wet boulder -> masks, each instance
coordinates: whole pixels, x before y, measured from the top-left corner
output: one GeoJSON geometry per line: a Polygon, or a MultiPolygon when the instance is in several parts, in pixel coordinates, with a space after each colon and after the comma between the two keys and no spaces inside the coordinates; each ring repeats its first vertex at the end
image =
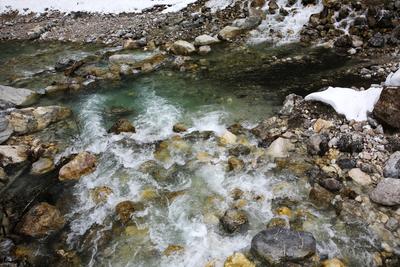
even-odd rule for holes
{"type": "Polygon", "coordinates": [[[228,150],[229,155],[238,157],[240,156],[244,156],[249,155],[251,151],[250,147],[247,146],[242,144],[239,144],[233,147],[228,150]]]}
{"type": "Polygon", "coordinates": [[[36,175],[42,175],[47,173],[55,169],[54,163],[52,159],[43,157],[44,158],[41,158],[32,164],[31,173],[31,174],[36,175]]]}
{"type": "Polygon", "coordinates": [[[1,144],[7,140],[12,135],[13,131],[13,130],[8,120],[4,115],[0,115],[0,144],[1,144]]]}
{"type": "Polygon", "coordinates": [[[274,265],[282,264],[286,262],[297,262],[302,261],[312,256],[316,253],[316,241],[312,234],[307,232],[298,231],[282,228],[271,228],[260,232],[253,237],[251,244],[251,251],[254,255],[267,264],[274,265]]]}
{"type": "Polygon", "coordinates": [[[249,221],[248,220],[247,214],[243,211],[235,209],[228,209],[220,219],[220,222],[222,227],[226,232],[230,234],[239,232],[243,232],[247,230],[248,228],[249,221]]]}
{"type": "Polygon", "coordinates": [[[395,128],[400,129],[400,90],[397,88],[384,88],[381,93],[380,97],[378,101],[375,105],[373,112],[374,117],[380,122],[395,128]]]}
{"type": "Polygon", "coordinates": [[[352,47],[352,39],[348,34],[340,36],[336,41],[335,40],[334,46],[340,48],[348,48],[352,47]]]}
{"type": "Polygon", "coordinates": [[[384,36],[380,33],[376,33],[373,37],[371,37],[368,41],[369,46],[376,48],[380,48],[384,47],[386,41],[385,40],[384,36]]]}
{"type": "Polygon", "coordinates": [[[173,125],[173,131],[177,133],[180,133],[185,132],[189,129],[186,127],[187,126],[181,123],[175,123],[177,124],[173,125]]]}
{"type": "MultiPolygon", "coordinates": [[[[2,265],[3,262],[9,262],[9,261],[13,260],[14,256],[13,256],[15,248],[15,244],[14,243],[11,239],[3,237],[0,237],[0,266],[4,266],[5,267],[9,265],[6,264],[2,265]]],[[[11,265],[9,266],[14,266],[15,265],[11,265]]]]}
{"type": "Polygon", "coordinates": [[[169,176],[168,170],[166,169],[155,161],[153,160],[149,160],[140,165],[139,170],[140,171],[143,173],[151,175],[155,180],[160,181],[164,181],[168,179],[168,174],[169,176]]]}
{"type": "Polygon", "coordinates": [[[228,163],[229,171],[239,171],[243,169],[244,168],[244,164],[243,160],[239,159],[238,158],[233,156],[228,159],[228,163]]]}
{"type": "Polygon", "coordinates": [[[38,98],[38,94],[35,92],[29,89],[21,88],[17,88],[1,85],[0,86],[0,100],[6,102],[6,103],[10,103],[16,106],[27,106],[32,104],[36,102],[38,98]]]}
{"type": "Polygon", "coordinates": [[[392,178],[383,178],[378,184],[374,190],[370,193],[370,197],[373,202],[384,205],[389,206],[391,206],[400,205],[400,179],[392,178]]]}
{"type": "Polygon", "coordinates": [[[241,253],[237,252],[232,255],[228,257],[224,263],[224,267],[255,267],[256,265],[252,262],[244,255],[241,253]]]}
{"type": "Polygon", "coordinates": [[[13,129],[16,134],[26,134],[36,132],[45,129],[49,125],[67,118],[71,115],[72,111],[68,108],[60,106],[43,106],[45,107],[27,108],[16,110],[11,112],[8,118],[9,122],[13,129]]]}
{"type": "Polygon", "coordinates": [[[238,27],[230,26],[226,26],[220,31],[218,35],[219,39],[228,41],[233,39],[239,35],[241,34],[241,29],[238,27]]]}
{"type": "Polygon", "coordinates": [[[346,267],[346,265],[341,261],[339,259],[333,258],[334,259],[328,259],[323,261],[322,260],[321,267],[346,267]]]}
{"type": "Polygon", "coordinates": [[[111,194],[113,193],[113,191],[110,187],[106,186],[99,186],[90,190],[91,196],[91,197],[96,204],[101,204],[106,202],[111,194]]]}
{"type": "Polygon", "coordinates": [[[198,36],[197,36],[194,41],[194,45],[199,46],[211,45],[217,43],[218,43],[221,41],[217,38],[213,37],[209,35],[204,35],[206,34],[198,36]]]}
{"type": "Polygon", "coordinates": [[[129,120],[123,118],[121,119],[120,119],[110,128],[108,132],[111,133],[119,134],[124,132],[126,133],[130,132],[131,133],[135,133],[136,131],[135,127],[133,125],[129,120]]]}
{"type": "Polygon", "coordinates": [[[354,168],[350,170],[348,174],[351,179],[358,184],[362,185],[363,186],[367,186],[371,184],[372,182],[372,180],[370,176],[358,168],[354,168]]]}
{"type": "Polygon", "coordinates": [[[289,152],[293,150],[294,146],[290,140],[285,138],[279,137],[271,143],[266,152],[266,155],[272,158],[285,158],[290,156],[289,152]]]}
{"type": "Polygon", "coordinates": [[[385,177],[394,178],[400,178],[400,151],[397,151],[390,156],[386,163],[384,167],[384,175],[385,177]]]}
{"type": "Polygon", "coordinates": [[[219,144],[223,145],[223,146],[235,144],[237,141],[237,136],[232,133],[229,131],[225,131],[223,135],[219,138],[219,144]]]}
{"type": "Polygon", "coordinates": [[[0,145],[0,155],[1,165],[4,166],[18,164],[23,163],[28,161],[29,151],[29,147],[24,145],[10,146],[12,145],[0,145]]]}
{"type": "Polygon", "coordinates": [[[59,210],[56,207],[44,202],[36,205],[27,212],[23,217],[21,221],[17,227],[20,234],[23,234],[31,237],[38,238],[46,237],[52,233],[61,229],[64,227],[65,221],[59,210]]]}
{"type": "Polygon", "coordinates": [[[321,207],[329,207],[331,204],[334,198],[334,194],[324,188],[318,184],[315,184],[311,189],[309,193],[309,198],[316,206],[321,207]]]}
{"type": "Polygon", "coordinates": [[[262,23],[262,18],[258,16],[252,16],[241,19],[235,19],[237,20],[233,21],[232,26],[234,26],[239,28],[242,30],[250,30],[255,28],[262,23]]]}
{"type": "Polygon", "coordinates": [[[83,176],[92,173],[96,168],[97,161],[96,156],[88,152],[81,152],[59,170],[59,180],[64,181],[78,180],[83,176]]]}
{"type": "Polygon", "coordinates": [[[139,203],[136,203],[132,201],[126,200],[128,201],[123,201],[117,204],[117,205],[115,208],[116,213],[119,219],[122,223],[126,223],[130,220],[133,213],[137,211],[143,210],[144,208],[143,204],[139,203]]]}
{"type": "Polygon", "coordinates": [[[181,40],[177,40],[179,41],[174,42],[171,47],[171,51],[176,55],[187,55],[191,54],[197,50],[193,44],[186,41],[181,40]]]}
{"type": "Polygon", "coordinates": [[[332,192],[339,192],[342,187],[342,186],[341,182],[336,179],[332,178],[328,178],[320,181],[319,184],[324,188],[332,192]]]}

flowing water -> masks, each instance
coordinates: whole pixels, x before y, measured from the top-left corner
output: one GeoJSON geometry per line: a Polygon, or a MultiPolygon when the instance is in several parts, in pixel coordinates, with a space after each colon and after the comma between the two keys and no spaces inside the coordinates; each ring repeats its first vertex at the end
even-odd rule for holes
{"type": "MultiPolygon", "coordinates": [[[[69,223],[59,241],[68,249],[75,250],[80,257],[82,266],[205,266],[207,262],[214,261],[217,266],[222,266],[225,259],[236,251],[248,251],[251,239],[273,216],[273,210],[280,205],[290,205],[297,218],[294,226],[312,232],[318,241],[318,250],[321,255],[344,258],[353,266],[370,266],[375,245],[374,236],[359,222],[342,222],[333,212],[316,208],[308,201],[308,186],[306,174],[294,171],[295,167],[279,168],[272,162],[262,156],[264,148],[258,148],[258,141],[246,130],[238,136],[238,142],[251,148],[251,154],[242,157],[246,167],[240,171],[228,171],[227,164],[230,146],[221,145],[219,139],[230,125],[238,123],[249,129],[278,110],[285,96],[290,92],[305,93],[311,84],[320,85],[321,79],[329,77],[330,81],[339,85],[344,80],[331,74],[351,63],[344,59],[339,61],[330,51],[306,50],[297,47],[265,48],[250,52],[259,55],[283,55],[287,57],[301,54],[313,58],[300,66],[289,63],[277,67],[259,64],[260,57],[242,58],[233,52],[216,52],[210,56],[209,70],[195,74],[166,69],[134,78],[125,78],[120,81],[96,83],[88,90],[51,97],[43,97],[40,104],[61,104],[72,107],[77,128],[73,134],[60,137],[69,146],[59,157],[84,150],[98,154],[98,165],[95,172],[84,177],[72,187],[65,187],[62,194],[55,196],[55,202],[66,215],[69,223]],[[239,206],[248,214],[249,228],[247,232],[229,235],[220,228],[219,217],[231,206],[239,206]],[[141,204],[142,208],[135,212],[128,223],[122,225],[115,217],[115,206],[126,199],[141,204]],[[129,119],[136,126],[136,133],[114,135],[107,131],[120,116],[129,119]],[[167,173],[166,177],[143,171],[143,164],[152,160],[157,161],[157,170],[167,173]],[[98,203],[93,197],[93,189],[108,187],[107,197],[98,203]],[[190,127],[185,135],[172,132],[173,125],[179,122],[190,127]],[[239,201],[231,193],[239,189],[244,193],[239,201]],[[198,132],[213,131],[207,138],[200,137],[198,132]],[[243,74],[249,72],[248,79],[244,81],[243,74]]],[[[0,67],[0,82],[40,89],[51,77],[56,79],[57,75],[52,69],[56,60],[65,53],[87,56],[102,48],[81,48],[71,45],[57,45],[42,47],[25,45],[17,53],[6,43],[0,51],[1,58],[9,67],[0,67]]],[[[45,241],[39,246],[47,246],[45,241]]]]}

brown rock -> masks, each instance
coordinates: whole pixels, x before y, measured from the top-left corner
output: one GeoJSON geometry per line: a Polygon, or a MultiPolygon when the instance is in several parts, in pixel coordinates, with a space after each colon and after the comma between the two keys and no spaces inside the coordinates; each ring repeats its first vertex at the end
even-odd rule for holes
{"type": "Polygon", "coordinates": [[[341,261],[338,259],[334,258],[332,259],[324,260],[322,263],[322,267],[346,267],[346,265],[341,261]]]}
{"type": "Polygon", "coordinates": [[[128,200],[126,201],[125,201],[118,203],[115,209],[116,209],[116,213],[121,221],[124,223],[126,223],[130,221],[131,215],[136,211],[145,209],[141,203],[136,203],[128,200]]]}
{"type": "Polygon", "coordinates": [[[230,209],[225,212],[224,216],[220,219],[220,222],[225,231],[229,233],[242,232],[246,230],[247,230],[249,221],[248,220],[247,214],[243,211],[235,209],[230,209]]]}
{"type": "Polygon", "coordinates": [[[235,157],[231,157],[228,159],[229,171],[239,171],[243,169],[244,168],[244,164],[243,160],[239,159],[235,157]]]}
{"type": "Polygon", "coordinates": [[[232,255],[227,258],[224,264],[224,267],[255,267],[256,265],[252,262],[244,255],[242,253],[238,253],[238,252],[232,255]]]}
{"type": "Polygon", "coordinates": [[[399,88],[384,88],[381,94],[379,99],[374,108],[373,113],[374,117],[379,121],[390,126],[395,128],[400,129],[400,92],[399,88]]]}
{"type": "Polygon", "coordinates": [[[49,172],[53,170],[55,167],[52,159],[46,158],[40,158],[40,159],[32,164],[31,173],[34,175],[41,175],[49,172]]]}
{"type": "Polygon", "coordinates": [[[330,192],[324,188],[317,184],[316,183],[312,189],[311,189],[309,194],[309,198],[314,204],[318,206],[325,207],[330,206],[332,201],[334,197],[334,195],[330,192]]]}
{"type": "Polygon", "coordinates": [[[91,173],[95,170],[97,161],[96,157],[88,152],[81,152],[72,160],[65,165],[60,169],[59,176],[59,180],[63,181],[74,180],[79,180],[79,178],[83,176],[91,173]]]}
{"type": "Polygon", "coordinates": [[[47,236],[53,232],[61,229],[64,227],[65,221],[59,210],[55,207],[45,202],[41,202],[43,203],[38,204],[28,211],[28,213],[24,215],[19,225],[19,233],[32,237],[39,238],[47,236]]]}
{"type": "Polygon", "coordinates": [[[179,245],[170,245],[164,250],[163,254],[167,256],[169,256],[183,251],[184,249],[184,247],[179,245]]]}
{"type": "Polygon", "coordinates": [[[186,127],[187,126],[181,123],[178,123],[173,126],[173,131],[177,133],[186,132],[188,128],[186,127]]]}
{"type": "Polygon", "coordinates": [[[135,128],[129,120],[125,119],[119,119],[109,130],[108,132],[111,133],[119,134],[123,132],[129,132],[134,133],[136,132],[135,128]]]}
{"type": "Polygon", "coordinates": [[[97,204],[103,203],[107,201],[108,197],[113,193],[112,189],[106,186],[101,186],[93,189],[91,189],[91,193],[93,201],[97,204]]]}

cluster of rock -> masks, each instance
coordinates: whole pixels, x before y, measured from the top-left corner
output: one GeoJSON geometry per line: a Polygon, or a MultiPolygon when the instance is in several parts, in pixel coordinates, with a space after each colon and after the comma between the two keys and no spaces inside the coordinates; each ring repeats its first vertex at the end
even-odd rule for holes
{"type": "Polygon", "coordinates": [[[366,1],[347,1],[323,0],[323,10],[318,14],[311,15],[309,22],[302,31],[302,41],[307,43],[312,42],[330,41],[334,40],[334,45],[338,50],[352,54],[371,48],[384,48],[385,46],[394,47],[400,42],[400,34],[399,36],[400,27],[398,19],[400,8],[398,1],[366,1]]]}

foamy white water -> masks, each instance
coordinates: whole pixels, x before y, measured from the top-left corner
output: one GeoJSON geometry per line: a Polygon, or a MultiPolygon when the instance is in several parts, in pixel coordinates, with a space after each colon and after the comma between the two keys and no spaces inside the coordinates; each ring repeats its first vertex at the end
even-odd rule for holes
{"type": "MultiPolygon", "coordinates": [[[[304,25],[308,22],[311,15],[321,12],[323,8],[322,1],[318,0],[317,4],[304,6],[301,0],[298,0],[293,6],[288,6],[288,0],[278,0],[277,3],[280,7],[285,8],[289,14],[283,17],[279,14],[279,10],[276,10],[276,14],[267,14],[266,19],[262,21],[258,28],[252,31],[249,40],[249,42],[254,44],[266,42],[281,44],[298,41],[300,37],[300,33],[304,25]]],[[[265,10],[269,9],[267,3],[264,8],[265,10]]]]}

